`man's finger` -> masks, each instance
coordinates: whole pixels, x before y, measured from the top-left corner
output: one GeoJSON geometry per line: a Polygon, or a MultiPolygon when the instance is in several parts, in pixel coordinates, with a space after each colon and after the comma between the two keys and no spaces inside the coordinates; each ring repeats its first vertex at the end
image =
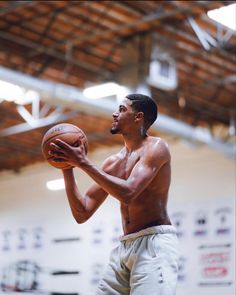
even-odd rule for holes
{"type": "Polygon", "coordinates": [[[62,158],[53,158],[52,161],[55,162],[65,162],[66,160],[62,158]]]}
{"type": "Polygon", "coordinates": [[[62,140],[57,138],[55,141],[57,143],[55,144],[64,149],[72,147],[64,141],[62,141],[62,140]]]}
{"type": "Polygon", "coordinates": [[[50,146],[51,150],[56,151],[63,151],[61,147],[58,145],[54,143],[50,143],[50,146]]]}
{"type": "Polygon", "coordinates": [[[51,150],[49,150],[48,154],[52,156],[58,157],[62,157],[66,155],[62,152],[51,150]]]}

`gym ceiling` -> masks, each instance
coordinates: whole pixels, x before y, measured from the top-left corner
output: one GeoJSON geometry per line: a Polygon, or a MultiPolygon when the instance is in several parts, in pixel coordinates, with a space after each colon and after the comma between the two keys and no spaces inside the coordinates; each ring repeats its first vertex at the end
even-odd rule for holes
{"type": "MultiPolygon", "coordinates": [[[[158,104],[160,113],[190,127],[209,131],[210,136],[224,145],[235,143],[236,59],[235,53],[236,45],[236,32],[216,23],[207,16],[207,11],[234,3],[230,1],[0,1],[0,79],[4,80],[8,69],[19,74],[19,85],[24,86],[24,80],[31,76],[38,82],[47,80],[72,86],[81,91],[89,85],[112,81],[133,89],[144,82],[149,75],[150,65],[159,55],[162,61],[166,58],[174,62],[176,68],[177,86],[167,90],[152,83],[147,84],[149,91],[158,104]]],[[[111,136],[109,132],[112,117],[98,112],[96,107],[91,107],[89,111],[79,106],[81,102],[70,104],[65,99],[64,103],[42,96],[37,105],[30,103],[20,106],[11,101],[1,100],[0,105],[0,170],[11,170],[19,172],[22,167],[34,163],[44,161],[40,147],[43,134],[53,125],[64,121],[79,125],[88,136],[90,152],[100,147],[116,145],[122,142],[120,136],[111,136]],[[37,120],[47,118],[50,114],[55,116],[55,121],[48,121],[48,125],[42,120],[43,124],[37,124],[37,120]],[[30,125],[27,116],[33,118],[36,123],[30,125]]],[[[178,139],[180,135],[164,133],[169,141],[178,139]]],[[[151,130],[151,134],[162,135],[158,128],[151,130]]]]}

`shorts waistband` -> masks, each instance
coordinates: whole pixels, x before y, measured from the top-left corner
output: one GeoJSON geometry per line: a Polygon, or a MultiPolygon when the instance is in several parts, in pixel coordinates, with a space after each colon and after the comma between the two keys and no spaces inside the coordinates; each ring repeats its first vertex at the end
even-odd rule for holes
{"type": "Polygon", "coordinates": [[[125,241],[135,239],[142,236],[157,234],[165,234],[169,233],[172,234],[176,234],[176,230],[174,226],[170,225],[161,225],[159,226],[154,226],[147,228],[144,229],[137,232],[126,235],[120,237],[120,241],[125,241]]]}

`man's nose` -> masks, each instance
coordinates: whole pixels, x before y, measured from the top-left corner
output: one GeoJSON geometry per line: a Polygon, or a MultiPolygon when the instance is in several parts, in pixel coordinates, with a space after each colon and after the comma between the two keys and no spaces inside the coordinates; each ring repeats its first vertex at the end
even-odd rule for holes
{"type": "Polygon", "coordinates": [[[118,116],[118,114],[116,110],[112,115],[113,117],[114,118],[118,116]]]}

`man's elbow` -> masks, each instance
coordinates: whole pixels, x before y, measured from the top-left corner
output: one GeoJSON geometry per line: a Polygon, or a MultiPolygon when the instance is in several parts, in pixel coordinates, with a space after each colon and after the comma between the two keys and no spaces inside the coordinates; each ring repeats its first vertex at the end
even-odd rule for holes
{"type": "Polygon", "coordinates": [[[78,224],[82,224],[86,222],[88,220],[84,218],[83,219],[81,218],[75,218],[76,223],[78,224]]]}
{"type": "Polygon", "coordinates": [[[72,212],[74,218],[77,224],[82,224],[86,222],[89,218],[87,215],[83,214],[74,213],[72,212]]]}

